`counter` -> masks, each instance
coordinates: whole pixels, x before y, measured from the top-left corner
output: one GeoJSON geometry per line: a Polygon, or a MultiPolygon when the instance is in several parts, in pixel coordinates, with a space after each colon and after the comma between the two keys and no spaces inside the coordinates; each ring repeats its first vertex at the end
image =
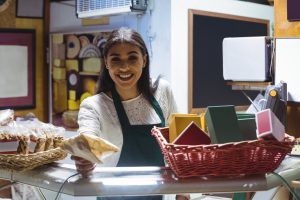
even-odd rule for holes
{"type": "MultiPolygon", "coordinates": [[[[201,177],[178,179],[169,168],[151,167],[120,167],[116,168],[110,167],[97,167],[90,178],[84,179],[79,174],[69,179],[61,190],[62,193],[74,196],[114,196],[137,195],[167,194],[190,193],[209,193],[245,191],[258,191],[267,190],[277,186],[281,185],[281,180],[272,173],[268,174],[246,176],[230,177],[201,177]]],[[[30,185],[58,192],[63,182],[70,176],[77,173],[74,165],[70,164],[53,163],[51,164],[42,166],[26,172],[19,172],[3,170],[0,169],[0,179],[5,179],[30,185]]],[[[300,158],[287,156],[276,171],[280,175],[289,182],[300,178],[300,158]]]]}

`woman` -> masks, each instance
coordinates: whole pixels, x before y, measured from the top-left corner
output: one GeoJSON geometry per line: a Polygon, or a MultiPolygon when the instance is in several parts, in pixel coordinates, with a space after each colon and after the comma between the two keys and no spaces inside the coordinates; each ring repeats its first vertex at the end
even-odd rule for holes
{"type": "MultiPolygon", "coordinates": [[[[139,33],[127,28],[120,28],[112,32],[108,39],[103,51],[104,62],[105,66],[100,74],[97,94],[84,100],[81,105],[78,118],[79,128],[79,133],[85,133],[94,134],[109,141],[119,147],[121,151],[106,158],[101,166],[164,166],[164,160],[158,144],[155,139],[150,133],[153,126],[164,127],[166,120],[172,112],[176,112],[176,104],[171,89],[166,81],[159,79],[154,82],[150,79],[150,75],[149,68],[150,64],[148,52],[145,44],[139,33]]],[[[76,164],[77,170],[85,176],[89,175],[96,165],[80,158],[76,157],[74,159],[76,164]]],[[[148,197],[154,199],[161,199],[162,196],[148,197]]],[[[146,199],[144,196],[139,199],[146,199]]]]}

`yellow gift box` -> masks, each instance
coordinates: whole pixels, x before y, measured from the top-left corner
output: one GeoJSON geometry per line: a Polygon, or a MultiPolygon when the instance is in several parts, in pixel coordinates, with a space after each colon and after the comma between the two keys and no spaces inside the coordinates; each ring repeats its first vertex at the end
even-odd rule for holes
{"type": "Polygon", "coordinates": [[[195,122],[200,128],[201,126],[201,116],[196,114],[187,114],[175,113],[170,115],[168,122],[169,124],[169,142],[172,143],[180,134],[191,122],[195,122]]]}

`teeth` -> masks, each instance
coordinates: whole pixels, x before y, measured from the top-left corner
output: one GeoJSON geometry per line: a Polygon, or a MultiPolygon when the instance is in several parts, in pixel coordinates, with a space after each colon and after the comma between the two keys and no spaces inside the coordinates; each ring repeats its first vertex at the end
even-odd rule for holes
{"type": "Polygon", "coordinates": [[[130,74],[120,74],[119,76],[122,78],[128,78],[132,75],[130,74]]]}

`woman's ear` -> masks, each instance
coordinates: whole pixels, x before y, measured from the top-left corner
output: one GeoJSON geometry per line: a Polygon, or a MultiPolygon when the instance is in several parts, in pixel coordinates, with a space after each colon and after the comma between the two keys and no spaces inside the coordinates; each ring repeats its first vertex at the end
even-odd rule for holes
{"type": "Polygon", "coordinates": [[[109,69],[108,64],[107,66],[107,61],[104,57],[103,59],[104,63],[106,68],[109,69]]]}
{"type": "Polygon", "coordinates": [[[144,68],[145,67],[147,63],[147,59],[148,55],[146,53],[143,57],[143,62],[144,60],[143,67],[144,68]]]}

